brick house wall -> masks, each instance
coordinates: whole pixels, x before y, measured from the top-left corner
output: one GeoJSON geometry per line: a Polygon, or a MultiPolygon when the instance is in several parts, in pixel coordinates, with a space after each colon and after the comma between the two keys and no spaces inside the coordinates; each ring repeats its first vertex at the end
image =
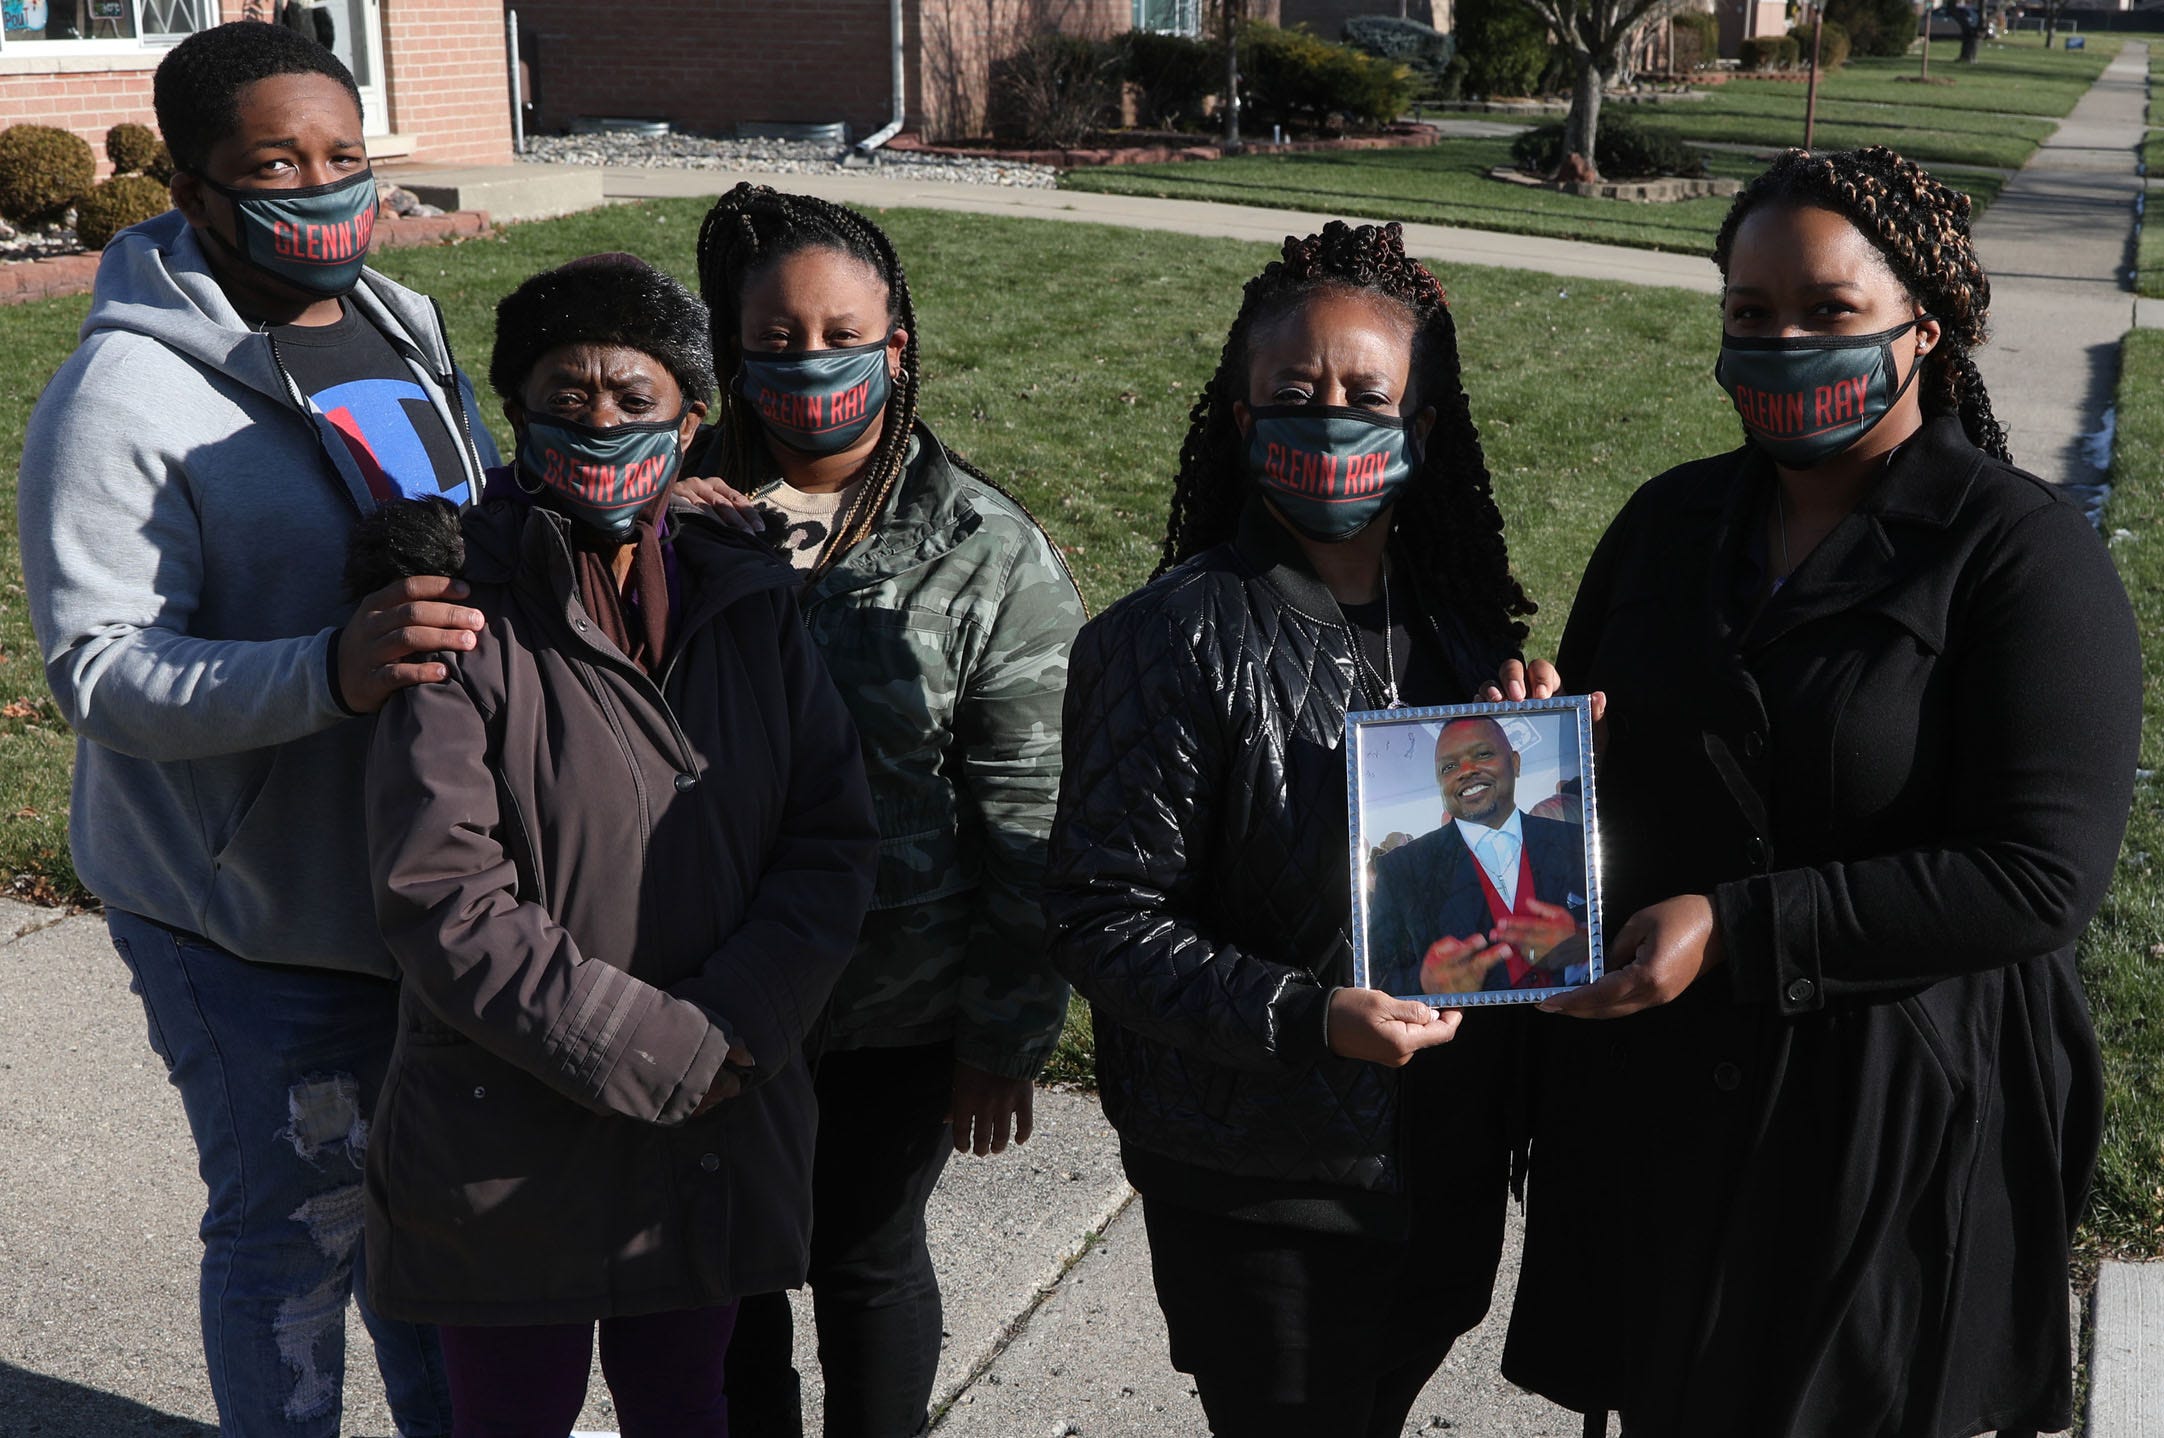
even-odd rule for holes
{"type": "MultiPolygon", "coordinates": [[[[72,131],[90,142],[97,155],[100,176],[111,172],[103,147],[105,133],[112,125],[129,121],[156,128],[151,98],[153,73],[162,52],[154,50],[132,55],[79,55],[40,53],[37,47],[19,45],[0,50],[0,128],[20,123],[55,125],[72,131]]],[[[221,0],[220,20],[240,20],[246,0],[221,0]]]]}
{"type": "Polygon", "coordinates": [[[491,165],[512,163],[510,80],[504,12],[497,0],[383,0],[382,21],[391,129],[415,141],[414,162],[449,165],[491,165]]]}
{"type": "MultiPolygon", "coordinates": [[[[413,145],[412,160],[448,164],[497,164],[511,161],[509,88],[501,0],[382,0],[382,21],[391,129],[413,145]]],[[[97,152],[101,176],[110,170],[103,151],[104,132],[117,122],[132,121],[155,127],[151,84],[162,50],[148,49],[132,54],[69,54],[64,48],[17,44],[0,51],[0,128],[17,123],[57,124],[83,136],[97,152]]],[[[220,0],[220,20],[240,20],[262,0],[220,0]]]]}

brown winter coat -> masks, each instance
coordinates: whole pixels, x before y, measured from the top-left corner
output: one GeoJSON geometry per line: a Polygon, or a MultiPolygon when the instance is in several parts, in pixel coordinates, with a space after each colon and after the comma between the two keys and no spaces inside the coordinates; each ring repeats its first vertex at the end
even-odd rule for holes
{"type": "Polygon", "coordinates": [[[878,840],[854,729],[798,619],[787,565],[701,514],[672,514],[680,587],[659,686],[607,644],[580,604],[562,521],[545,511],[501,500],[467,513],[465,577],[488,624],[471,654],[449,656],[451,680],[404,690],[379,716],[366,789],[369,836],[380,926],[404,977],[397,1043],[369,1145],[366,1246],[371,1297],[382,1312],[403,1319],[477,1325],[564,1322],[700,1306],[801,1283],[806,1267],[815,1104],[799,1047],[852,949],[871,890],[878,840]],[[694,1119],[691,1113],[717,1079],[730,1036],[756,1057],[750,1089],[694,1119]]]}

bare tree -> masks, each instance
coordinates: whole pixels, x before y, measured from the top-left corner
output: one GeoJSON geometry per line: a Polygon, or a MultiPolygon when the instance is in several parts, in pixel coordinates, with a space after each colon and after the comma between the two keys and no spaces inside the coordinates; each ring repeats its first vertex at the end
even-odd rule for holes
{"type": "Polygon", "coordinates": [[[1564,152],[1580,154],[1589,166],[1596,166],[1595,149],[1601,107],[1606,87],[1615,80],[1636,30],[1652,15],[1668,11],[1668,0],[1522,0],[1550,29],[1570,57],[1574,83],[1566,124],[1564,152]]]}

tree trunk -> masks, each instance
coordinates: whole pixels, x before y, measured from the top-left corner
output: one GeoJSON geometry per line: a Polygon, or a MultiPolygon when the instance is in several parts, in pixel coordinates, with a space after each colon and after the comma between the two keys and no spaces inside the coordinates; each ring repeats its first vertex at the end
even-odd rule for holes
{"type": "Polygon", "coordinates": [[[1223,7],[1226,54],[1226,83],[1224,101],[1225,123],[1222,149],[1228,154],[1242,149],[1240,119],[1237,6],[1229,0],[1223,7]]]}
{"type": "Polygon", "coordinates": [[[1571,106],[1565,124],[1565,154],[1579,154],[1597,174],[1596,145],[1600,112],[1604,96],[1606,73],[1594,56],[1581,52],[1573,56],[1575,74],[1571,106]]]}

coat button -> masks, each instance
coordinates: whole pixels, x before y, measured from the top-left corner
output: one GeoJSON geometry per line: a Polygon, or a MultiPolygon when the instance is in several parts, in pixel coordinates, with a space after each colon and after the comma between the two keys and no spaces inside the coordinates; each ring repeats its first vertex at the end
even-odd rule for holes
{"type": "Polygon", "coordinates": [[[711,1173],[717,1172],[720,1166],[720,1160],[716,1154],[710,1152],[701,1156],[699,1160],[699,1166],[704,1172],[711,1173]]]}
{"type": "Polygon", "coordinates": [[[587,623],[584,619],[574,620],[574,626],[575,630],[582,633],[586,631],[588,627],[587,623]]]}
{"type": "Polygon", "coordinates": [[[477,1100],[485,1099],[486,1095],[486,1088],[481,1086],[476,1086],[472,1092],[473,1098],[477,1100]]]}
{"type": "Polygon", "coordinates": [[[1740,1085],[1742,1076],[1740,1068],[1733,1063],[1722,1062],[1713,1067],[1712,1080],[1715,1087],[1723,1093],[1731,1093],[1737,1090],[1740,1085]]]}
{"type": "Polygon", "coordinates": [[[698,782],[697,776],[689,773],[678,773],[674,779],[674,786],[678,792],[686,792],[695,787],[698,782]]]}
{"type": "Polygon", "coordinates": [[[1761,757],[1764,753],[1766,747],[1764,737],[1756,731],[1745,737],[1744,748],[1747,756],[1754,759],[1761,757]]]}
{"type": "Polygon", "coordinates": [[[1746,852],[1749,862],[1756,872],[1765,872],[1768,866],[1769,850],[1763,838],[1754,836],[1746,846],[1746,852]]]}
{"type": "Polygon", "coordinates": [[[1797,978],[1788,985],[1785,992],[1788,1000],[1792,1003],[1800,1004],[1809,1002],[1814,996],[1816,991],[1814,982],[1807,978],[1797,978]]]}

